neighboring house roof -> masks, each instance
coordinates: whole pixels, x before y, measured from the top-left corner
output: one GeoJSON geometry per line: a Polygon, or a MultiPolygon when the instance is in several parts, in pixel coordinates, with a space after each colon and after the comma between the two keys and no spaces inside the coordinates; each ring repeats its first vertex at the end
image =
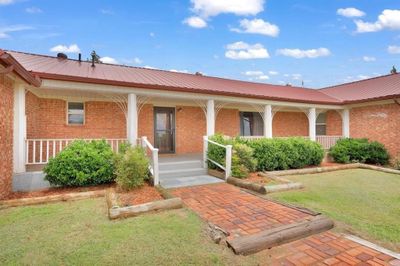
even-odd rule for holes
{"type": "Polygon", "coordinates": [[[7,74],[13,72],[14,72],[29,84],[36,86],[40,86],[41,82],[41,80],[36,76],[29,72],[12,56],[4,51],[0,49],[0,64],[6,68],[2,71],[2,74],[7,74]]]}
{"type": "Polygon", "coordinates": [[[45,79],[51,79],[84,82],[101,84],[127,86],[157,89],[202,93],[236,96],[265,99],[298,102],[330,104],[340,104],[339,100],[320,92],[317,90],[288,86],[283,86],[249,82],[204,76],[152,69],[108,64],[97,64],[93,68],[90,62],[67,59],[62,59],[55,57],[11,51],[7,51],[11,55],[23,65],[27,70],[31,71],[45,79]]]}
{"type": "Polygon", "coordinates": [[[342,104],[400,97],[400,74],[395,74],[339,85],[318,90],[291,86],[284,86],[250,82],[191,74],[182,73],[153,69],[107,64],[97,64],[93,68],[91,62],[82,61],[13,51],[0,52],[10,56],[30,75],[36,75],[44,79],[49,79],[90,83],[165,90],[224,95],[294,102],[329,104],[342,104]]]}
{"type": "Polygon", "coordinates": [[[336,98],[339,99],[345,103],[352,103],[369,101],[374,100],[387,99],[400,97],[400,74],[398,73],[357,81],[353,82],[334,86],[326,88],[320,89],[319,91],[336,98]]]}

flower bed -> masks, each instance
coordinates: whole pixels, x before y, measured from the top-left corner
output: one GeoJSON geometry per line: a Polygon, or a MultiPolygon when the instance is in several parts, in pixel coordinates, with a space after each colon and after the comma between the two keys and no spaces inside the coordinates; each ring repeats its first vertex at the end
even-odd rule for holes
{"type": "Polygon", "coordinates": [[[118,192],[116,193],[118,205],[121,206],[129,206],[141,204],[164,199],[162,196],[156,188],[149,185],[150,184],[145,184],[145,185],[139,188],[131,190],[132,191],[122,192],[118,192]]]}

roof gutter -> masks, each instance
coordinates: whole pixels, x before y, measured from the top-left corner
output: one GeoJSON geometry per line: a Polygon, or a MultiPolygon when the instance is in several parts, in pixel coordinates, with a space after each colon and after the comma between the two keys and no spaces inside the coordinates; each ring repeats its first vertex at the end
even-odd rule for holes
{"type": "Polygon", "coordinates": [[[36,87],[40,87],[41,83],[41,82],[40,78],[36,75],[33,74],[27,70],[13,57],[9,54],[2,50],[0,50],[0,62],[2,62],[5,67],[1,74],[8,74],[12,72],[14,72],[18,74],[21,78],[29,84],[34,86],[36,87]]]}

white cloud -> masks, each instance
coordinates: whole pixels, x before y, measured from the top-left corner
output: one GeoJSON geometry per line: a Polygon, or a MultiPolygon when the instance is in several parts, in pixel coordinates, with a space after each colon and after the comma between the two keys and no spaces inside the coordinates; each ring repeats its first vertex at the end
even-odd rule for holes
{"type": "Polygon", "coordinates": [[[239,0],[191,0],[193,6],[192,11],[200,16],[205,18],[209,17],[216,16],[223,13],[230,13],[241,16],[246,15],[255,15],[263,11],[264,0],[245,0],[247,1],[239,0]]]}
{"type": "Polygon", "coordinates": [[[371,62],[376,61],[376,58],[375,57],[367,56],[363,56],[363,61],[367,62],[371,62]]]}
{"type": "Polygon", "coordinates": [[[154,38],[155,37],[155,33],[151,32],[149,34],[150,37],[154,38]]]}
{"type": "Polygon", "coordinates": [[[262,71],[247,71],[243,73],[244,75],[249,76],[260,76],[264,74],[262,71]]]}
{"type": "Polygon", "coordinates": [[[25,11],[26,12],[32,14],[34,14],[43,13],[43,12],[40,8],[36,7],[28,7],[30,8],[26,8],[25,11]]]}
{"type": "Polygon", "coordinates": [[[388,50],[387,48],[388,53],[393,54],[400,54],[400,46],[392,45],[388,46],[388,50]]]}
{"type": "Polygon", "coordinates": [[[10,26],[0,27],[0,39],[5,39],[10,37],[9,33],[21,31],[30,30],[34,29],[33,27],[24,25],[12,25],[10,26]]]}
{"type": "Polygon", "coordinates": [[[228,13],[240,16],[256,15],[264,10],[263,6],[265,1],[266,0],[245,0],[247,1],[239,0],[191,0],[192,6],[191,11],[196,15],[188,18],[184,20],[184,23],[192,27],[203,28],[207,26],[206,19],[225,13],[226,14],[228,13]]]}
{"type": "Polygon", "coordinates": [[[268,36],[275,37],[279,35],[279,27],[275,25],[265,21],[261,19],[255,19],[251,20],[247,19],[244,19],[240,21],[240,29],[234,28],[230,30],[241,33],[245,33],[260,34],[268,36]]]}
{"type": "Polygon", "coordinates": [[[139,64],[141,64],[143,62],[140,58],[136,57],[133,59],[134,63],[139,64]]]}
{"type": "Polygon", "coordinates": [[[224,55],[228,58],[237,60],[254,59],[269,58],[270,56],[266,48],[264,48],[262,44],[257,43],[253,45],[248,44],[244,42],[240,41],[235,43],[229,44],[226,46],[227,50],[224,55]]]}
{"type": "Polygon", "coordinates": [[[192,16],[184,20],[183,23],[195,28],[205,28],[207,26],[207,22],[203,19],[200,17],[196,16],[192,16]]]}
{"type": "Polygon", "coordinates": [[[113,15],[116,13],[112,10],[108,9],[100,9],[100,13],[104,15],[113,15]]]}
{"type": "Polygon", "coordinates": [[[279,72],[275,71],[272,71],[272,70],[268,72],[270,75],[279,75],[279,72]]]}
{"type": "Polygon", "coordinates": [[[158,68],[147,65],[142,68],[157,70],[155,69],[159,69],[158,68]]]}
{"type": "Polygon", "coordinates": [[[300,74],[292,74],[292,79],[295,80],[300,80],[302,77],[302,75],[300,74]]]}
{"type": "Polygon", "coordinates": [[[374,32],[380,31],[385,29],[394,30],[400,30],[400,10],[394,10],[386,9],[378,16],[378,20],[375,22],[365,22],[361,20],[355,20],[355,23],[357,27],[357,32],[359,33],[374,32]]]}
{"type": "Polygon", "coordinates": [[[328,56],[332,53],[326,48],[319,48],[317,49],[302,50],[298,49],[281,49],[277,50],[278,54],[282,55],[299,59],[304,58],[314,58],[328,56]]]}
{"type": "Polygon", "coordinates": [[[359,75],[356,77],[360,80],[367,79],[371,77],[367,75],[366,75],[359,75]]]}
{"type": "Polygon", "coordinates": [[[62,44],[55,46],[50,49],[51,52],[64,53],[79,53],[80,51],[80,49],[77,44],[72,44],[68,46],[66,45],[60,45],[62,44]]]}
{"type": "Polygon", "coordinates": [[[188,70],[182,70],[170,69],[171,72],[184,73],[188,73],[188,70]]]}
{"type": "Polygon", "coordinates": [[[105,56],[106,57],[101,57],[100,60],[102,63],[113,64],[118,64],[118,61],[115,59],[111,57],[105,56]]]}
{"type": "Polygon", "coordinates": [[[260,75],[262,76],[257,77],[257,79],[262,80],[269,80],[269,76],[265,75],[260,75]]]}
{"type": "Polygon", "coordinates": [[[360,17],[365,16],[365,12],[362,11],[358,9],[351,7],[349,8],[341,8],[337,10],[337,14],[346,17],[360,17]]]}
{"type": "Polygon", "coordinates": [[[16,1],[14,0],[0,0],[0,5],[7,5],[12,4],[16,1]]]}

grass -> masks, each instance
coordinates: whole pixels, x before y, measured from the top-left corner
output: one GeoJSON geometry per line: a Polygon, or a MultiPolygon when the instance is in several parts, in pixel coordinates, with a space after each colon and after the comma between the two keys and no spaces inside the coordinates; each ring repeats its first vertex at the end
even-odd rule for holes
{"type": "Polygon", "coordinates": [[[59,203],[36,206],[12,208],[0,211],[0,265],[7,265],[114,265],[239,265],[256,264],[255,257],[238,257],[225,247],[214,244],[204,232],[204,223],[193,213],[184,209],[148,215],[116,221],[109,221],[106,212],[105,200],[101,198],[80,201],[59,203]]]}
{"type": "Polygon", "coordinates": [[[400,252],[400,175],[379,172],[370,170],[358,169],[315,174],[292,176],[285,177],[291,180],[302,182],[305,186],[304,190],[282,192],[270,195],[275,199],[309,208],[313,210],[319,211],[335,220],[339,222],[339,229],[349,231],[360,236],[379,243],[400,252]]]}

